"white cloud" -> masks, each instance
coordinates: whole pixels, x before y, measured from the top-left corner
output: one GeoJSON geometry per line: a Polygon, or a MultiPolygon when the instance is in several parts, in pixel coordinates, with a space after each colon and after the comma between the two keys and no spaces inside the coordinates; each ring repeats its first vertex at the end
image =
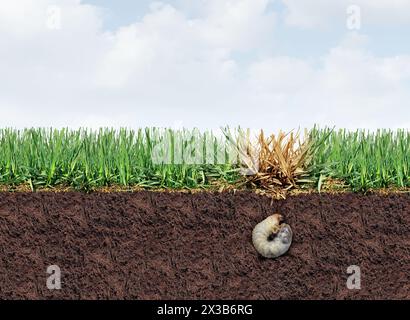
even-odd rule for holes
{"type": "Polygon", "coordinates": [[[13,2],[3,1],[0,5],[0,18],[0,37],[4,44],[0,49],[0,126],[138,126],[154,125],[169,126],[181,122],[185,125],[214,128],[225,124],[267,128],[271,130],[310,126],[316,123],[352,127],[400,126],[409,122],[406,103],[409,99],[410,55],[378,57],[366,50],[366,38],[353,33],[321,57],[321,62],[275,54],[265,55],[271,47],[277,22],[276,15],[269,10],[269,0],[210,0],[198,6],[196,15],[188,17],[184,11],[166,4],[156,3],[141,20],[110,32],[102,31],[101,9],[73,0],[61,0],[62,24],[60,30],[48,30],[45,23],[47,7],[55,3],[50,0],[22,0],[13,2]],[[23,3],[26,13],[24,20],[13,15],[19,12],[14,2],[23,3]],[[235,56],[242,53],[251,54],[246,63],[235,56]]]}
{"type": "Polygon", "coordinates": [[[266,10],[271,0],[210,0],[208,6],[208,15],[200,20],[192,21],[193,25],[197,24],[201,35],[213,46],[224,47],[231,49],[237,49],[248,50],[257,46],[264,41],[269,41],[269,36],[273,30],[276,18],[274,13],[266,10]]]}
{"type": "Polygon", "coordinates": [[[269,2],[269,0],[211,1],[207,4],[206,16],[193,19],[186,18],[183,13],[168,5],[157,3],[151,7],[152,11],[144,17],[142,21],[120,29],[109,37],[112,42],[112,49],[105,54],[101,63],[100,83],[120,87],[134,76],[146,81],[148,74],[156,73],[163,79],[170,73],[174,78],[184,74],[190,78],[193,70],[204,76],[212,71],[213,77],[220,78],[229,77],[231,72],[235,71],[235,62],[230,58],[233,51],[250,50],[262,46],[268,41],[275,23],[274,14],[264,12],[269,2]]]}
{"type": "MultiPolygon", "coordinates": [[[[401,127],[410,117],[406,102],[410,97],[410,93],[408,89],[410,77],[410,55],[382,58],[376,57],[360,46],[352,45],[358,41],[346,39],[341,45],[331,50],[323,58],[322,66],[314,68],[311,64],[301,59],[292,59],[285,57],[275,57],[256,63],[251,67],[250,86],[260,105],[271,103],[271,113],[283,123],[292,123],[292,119],[298,119],[293,123],[298,123],[304,126],[309,126],[315,123],[340,126],[349,128],[364,127],[368,128],[387,127],[401,127]]],[[[356,34],[350,37],[357,38],[356,34]]]]}

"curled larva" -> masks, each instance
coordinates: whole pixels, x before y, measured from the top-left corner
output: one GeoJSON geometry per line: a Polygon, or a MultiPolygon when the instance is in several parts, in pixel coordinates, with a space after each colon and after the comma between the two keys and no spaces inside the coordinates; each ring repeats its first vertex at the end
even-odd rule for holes
{"type": "Polygon", "coordinates": [[[280,214],[274,214],[265,219],[261,222],[257,224],[253,230],[252,235],[252,241],[254,246],[258,253],[267,258],[275,258],[287,252],[291,244],[293,234],[291,229],[289,225],[285,224],[279,224],[283,219],[280,214]]]}

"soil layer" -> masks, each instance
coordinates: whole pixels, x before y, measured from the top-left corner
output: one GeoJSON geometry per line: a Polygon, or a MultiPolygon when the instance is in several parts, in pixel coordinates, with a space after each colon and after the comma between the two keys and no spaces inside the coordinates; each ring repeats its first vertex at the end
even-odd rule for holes
{"type": "Polygon", "coordinates": [[[302,194],[282,200],[274,200],[249,192],[225,193],[197,193],[193,194],[146,192],[131,193],[0,193],[0,298],[7,299],[276,299],[410,299],[410,194],[369,195],[349,194],[302,194]],[[251,234],[253,227],[267,216],[277,212],[282,213],[294,232],[293,244],[287,254],[275,260],[260,257],[251,244],[251,234]],[[347,268],[352,265],[359,266],[361,271],[361,290],[349,290],[346,285],[348,277],[347,268]],[[61,290],[49,290],[45,284],[50,275],[46,271],[50,265],[57,265],[61,271],[61,290]]]}

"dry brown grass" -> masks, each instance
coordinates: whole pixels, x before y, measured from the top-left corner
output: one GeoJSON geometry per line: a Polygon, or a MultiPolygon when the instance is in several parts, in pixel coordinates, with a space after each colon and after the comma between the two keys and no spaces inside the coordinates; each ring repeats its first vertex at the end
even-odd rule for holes
{"type": "Polygon", "coordinates": [[[247,176],[247,182],[258,189],[262,189],[275,194],[283,194],[288,190],[297,187],[299,182],[307,182],[307,167],[310,157],[311,144],[307,139],[301,142],[300,133],[291,132],[287,134],[281,131],[278,135],[272,134],[267,137],[262,129],[256,139],[252,143],[249,131],[243,133],[239,140],[238,147],[240,155],[240,160],[242,168],[242,173],[247,176]]]}

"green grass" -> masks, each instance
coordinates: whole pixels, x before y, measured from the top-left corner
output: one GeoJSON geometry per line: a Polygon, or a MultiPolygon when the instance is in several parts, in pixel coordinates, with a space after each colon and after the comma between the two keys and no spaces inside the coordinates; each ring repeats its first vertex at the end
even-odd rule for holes
{"type": "MultiPolygon", "coordinates": [[[[0,129],[0,185],[10,187],[25,185],[33,190],[56,187],[67,187],[86,191],[110,186],[151,188],[188,189],[208,188],[220,185],[236,185],[240,176],[238,170],[238,155],[232,152],[232,145],[225,133],[217,135],[211,132],[200,132],[196,130],[176,130],[147,128],[136,130],[119,129],[101,129],[97,131],[82,129],[77,130],[31,129],[22,130],[0,129]],[[163,163],[155,158],[168,160],[163,163]]],[[[315,128],[310,131],[310,138],[312,142],[312,158],[308,167],[310,177],[306,180],[314,181],[319,188],[329,178],[343,181],[352,191],[364,191],[372,189],[397,187],[398,188],[410,188],[410,132],[405,130],[380,130],[375,132],[319,129],[315,128]]],[[[239,129],[233,131],[233,137],[238,137],[239,129]]]]}
{"type": "Polygon", "coordinates": [[[83,129],[77,130],[28,129],[20,131],[9,129],[0,129],[0,184],[14,186],[27,184],[33,189],[61,186],[66,186],[81,190],[87,190],[110,186],[138,186],[148,188],[205,188],[210,186],[214,180],[230,183],[237,177],[237,173],[230,164],[229,152],[220,164],[190,164],[188,153],[201,155],[205,157],[213,157],[213,153],[217,149],[225,148],[227,143],[209,132],[201,133],[195,130],[189,132],[185,130],[179,131],[151,128],[133,131],[124,129],[116,131],[112,129],[103,129],[92,131],[83,129]],[[152,159],[153,151],[160,156],[169,153],[170,148],[174,151],[169,163],[155,163],[152,159]],[[162,146],[166,141],[170,141],[167,146],[162,146]],[[215,150],[206,150],[211,145],[215,150]]]}
{"type": "Polygon", "coordinates": [[[410,131],[406,130],[378,130],[374,132],[362,131],[364,130],[351,131],[343,130],[335,131],[328,129],[320,130],[316,128],[310,131],[311,139],[317,142],[311,165],[311,174],[319,184],[326,178],[338,179],[343,181],[354,191],[366,191],[370,189],[391,188],[406,188],[410,187],[410,131]]]}

